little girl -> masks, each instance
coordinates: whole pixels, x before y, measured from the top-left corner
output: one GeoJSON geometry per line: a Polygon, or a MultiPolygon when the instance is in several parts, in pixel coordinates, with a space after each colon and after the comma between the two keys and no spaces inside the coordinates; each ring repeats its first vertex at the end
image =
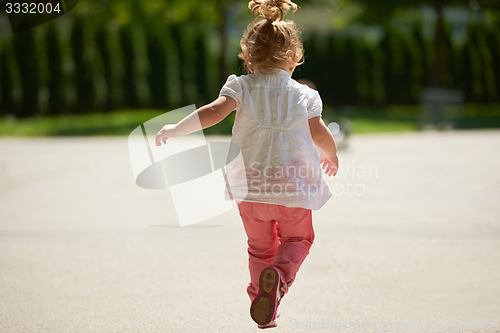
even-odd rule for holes
{"type": "Polygon", "coordinates": [[[239,56],[245,63],[248,75],[239,76],[231,75],[222,88],[218,100],[200,108],[175,125],[165,125],[157,134],[155,145],[159,146],[169,138],[192,133],[200,124],[203,129],[217,124],[236,109],[236,114],[231,142],[239,147],[244,164],[228,163],[226,175],[227,184],[226,195],[236,201],[248,239],[249,268],[251,280],[246,289],[251,300],[250,315],[260,328],[276,327],[280,301],[291,285],[314,240],[314,232],[312,224],[312,210],[320,209],[333,194],[322,179],[321,168],[328,176],[336,175],[338,168],[337,150],[333,136],[321,118],[322,102],[318,92],[295,81],[291,76],[296,67],[303,63],[303,48],[295,23],[282,20],[290,7],[295,11],[298,6],[289,0],[251,0],[248,6],[258,18],[247,27],[240,42],[241,50],[239,56]],[[319,156],[312,143],[322,152],[319,156]]]}

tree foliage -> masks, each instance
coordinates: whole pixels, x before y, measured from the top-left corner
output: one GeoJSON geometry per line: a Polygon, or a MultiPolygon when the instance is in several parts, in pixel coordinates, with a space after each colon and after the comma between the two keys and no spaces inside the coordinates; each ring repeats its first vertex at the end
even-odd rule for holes
{"type": "MultiPolygon", "coordinates": [[[[240,74],[236,55],[241,31],[253,18],[246,1],[220,0],[197,1],[191,0],[158,1],[154,0],[83,0],[70,14],[50,23],[18,34],[0,35],[0,114],[10,113],[21,117],[34,115],[113,110],[123,108],[174,108],[190,104],[205,103],[216,97],[228,74],[240,74]]],[[[307,78],[315,82],[326,104],[338,106],[361,104],[409,104],[417,102],[420,91],[439,77],[440,86],[463,90],[468,102],[500,102],[500,29],[498,24],[487,24],[479,19],[486,8],[489,17],[500,20],[500,16],[494,11],[496,1],[479,0],[482,10],[473,11],[470,0],[441,1],[447,6],[469,7],[470,20],[458,28],[463,30],[461,42],[456,40],[457,26],[443,19],[440,38],[433,40],[436,18],[424,22],[421,10],[406,10],[415,4],[408,0],[366,1],[361,23],[325,36],[305,31],[306,63],[298,68],[294,78],[307,78]]],[[[303,8],[319,0],[296,1],[303,8]]],[[[354,0],[320,0],[348,4],[354,0]]],[[[437,2],[425,0],[417,3],[435,6],[437,2]]]]}

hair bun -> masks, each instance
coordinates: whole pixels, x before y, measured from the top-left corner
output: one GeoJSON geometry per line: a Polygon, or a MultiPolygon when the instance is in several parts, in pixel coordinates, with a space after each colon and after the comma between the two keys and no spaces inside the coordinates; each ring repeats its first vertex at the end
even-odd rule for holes
{"type": "Polygon", "coordinates": [[[284,17],[287,13],[290,8],[292,8],[294,13],[297,10],[298,6],[290,0],[251,0],[248,5],[249,9],[251,9],[253,14],[259,16],[259,15],[270,21],[282,21],[284,17]]]}

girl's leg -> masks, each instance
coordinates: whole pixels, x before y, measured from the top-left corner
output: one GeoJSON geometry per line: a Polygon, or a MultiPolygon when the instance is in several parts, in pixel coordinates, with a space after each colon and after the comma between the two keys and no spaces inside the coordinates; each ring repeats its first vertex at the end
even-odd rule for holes
{"type": "Polygon", "coordinates": [[[237,202],[238,207],[248,239],[249,268],[251,280],[247,288],[247,292],[252,302],[258,292],[259,286],[259,278],[262,270],[272,264],[278,245],[278,240],[276,226],[276,222],[270,215],[266,204],[251,202],[237,202]]]}
{"type": "Polygon", "coordinates": [[[272,208],[273,217],[277,220],[277,235],[280,243],[277,249],[272,265],[276,267],[281,271],[283,280],[287,284],[286,288],[292,284],[299,269],[309,252],[315,238],[312,222],[312,210],[295,207],[287,207],[275,204],[272,208]]]}

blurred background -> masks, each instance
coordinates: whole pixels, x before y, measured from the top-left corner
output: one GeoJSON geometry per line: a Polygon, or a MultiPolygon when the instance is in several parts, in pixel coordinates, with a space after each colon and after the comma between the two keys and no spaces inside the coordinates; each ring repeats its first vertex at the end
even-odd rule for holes
{"type": "MultiPolygon", "coordinates": [[[[139,124],[169,110],[192,104],[199,106],[214,100],[229,74],[243,74],[242,64],[237,57],[242,31],[253,19],[246,1],[222,0],[197,1],[191,0],[84,0],[68,13],[57,19],[29,30],[13,33],[4,10],[0,13],[0,135],[127,135],[139,124]]],[[[500,3],[496,0],[366,0],[303,0],[296,3],[302,8],[286,17],[302,27],[307,61],[294,72],[294,78],[310,81],[317,87],[325,103],[324,118],[328,121],[337,121],[345,132],[363,133],[439,129],[500,127],[500,3]]],[[[223,122],[207,130],[206,134],[230,134],[234,113],[223,122]]]]}

